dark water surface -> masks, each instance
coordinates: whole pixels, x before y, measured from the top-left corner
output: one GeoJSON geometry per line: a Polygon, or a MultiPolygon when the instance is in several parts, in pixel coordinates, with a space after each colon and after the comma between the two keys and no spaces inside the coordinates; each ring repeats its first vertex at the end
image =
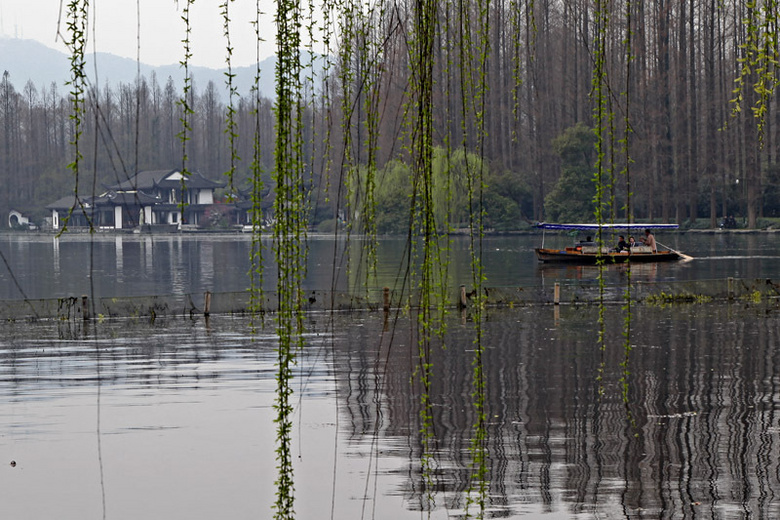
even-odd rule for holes
{"type": "MultiPolygon", "coordinates": [[[[605,310],[606,349],[599,349],[596,328],[598,309],[592,306],[534,306],[487,310],[484,326],[488,467],[486,517],[567,519],[642,518],[780,518],[780,311],[776,300],[738,300],[731,303],[633,306],[630,353],[623,343],[624,312],[616,305],[605,310]]],[[[272,321],[253,335],[247,317],[214,316],[194,319],[4,322],[0,334],[0,518],[251,519],[272,517],[275,485],[275,337],[272,321]]],[[[313,313],[306,315],[306,344],[298,358],[294,388],[295,509],[298,518],[444,519],[479,513],[469,502],[472,473],[474,322],[456,312],[447,318],[446,348],[433,343],[431,394],[434,433],[432,471],[423,473],[418,347],[413,319],[380,313],[313,313]]],[[[51,237],[0,236],[0,247],[18,283],[30,297],[84,292],[87,274],[100,294],[146,294],[163,286],[167,291],[241,290],[245,287],[249,241],[241,237],[112,237],[53,244],[51,237]]],[[[780,258],[771,235],[680,235],[671,245],[697,257],[693,262],[657,266],[634,275],[646,279],[775,278],[780,270],[780,258]]],[[[487,238],[484,251],[489,283],[504,285],[581,281],[596,275],[589,269],[539,267],[532,256],[538,237],[487,238]]],[[[334,241],[312,240],[309,283],[352,284],[343,269],[333,269],[334,241]]],[[[404,242],[385,241],[380,249],[380,278],[394,279],[404,242]]],[[[468,270],[464,244],[455,242],[452,272],[457,280],[468,270]]],[[[19,297],[7,271],[0,270],[5,298],[19,297]]],[[[606,275],[621,280],[617,270],[606,275]]]]}

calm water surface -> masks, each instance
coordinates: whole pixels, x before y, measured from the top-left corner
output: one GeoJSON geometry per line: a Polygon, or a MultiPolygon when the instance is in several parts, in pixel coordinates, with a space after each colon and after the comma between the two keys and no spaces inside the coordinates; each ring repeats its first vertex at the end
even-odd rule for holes
{"type": "MultiPolygon", "coordinates": [[[[54,235],[18,234],[0,234],[0,300],[79,296],[83,294],[104,297],[191,294],[245,291],[249,285],[251,236],[243,235],[67,235],[58,239],[54,235]]],[[[695,261],[634,266],[634,279],[639,281],[700,280],[734,278],[775,278],[780,271],[780,252],[775,234],[700,234],[658,235],[659,242],[695,257],[695,261]]],[[[556,282],[569,283],[596,282],[597,269],[586,266],[548,266],[537,264],[533,249],[541,244],[541,236],[514,236],[510,237],[486,237],[483,242],[483,259],[488,286],[540,286],[556,282]]],[[[364,285],[365,275],[356,266],[365,245],[359,240],[335,240],[331,237],[311,236],[308,245],[309,258],[305,288],[316,290],[356,290],[364,285]],[[346,252],[354,259],[350,269],[346,252]]],[[[379,245],[376,286],[397,288],[404,275],[403,263],[407,255],[405,240],[381,239],[379,245]]],[[[464,237],[453,240],[449,257],[449,275],[454,288],[461,284],[471,285],[469,241],[464,237]]],[[[264,267],[264,286],[270,290],[275,288],[276,276],[270,244],[266,243],[264,267]]],[[[547,234],[545,246],[562,247],[572,244],[577,237],[547,234]]],[[[614,265],[607,273],[608,283],[620,283],[623,271],[614,265]]]]}
{"type": "MultiPolygon", "coordinates": [[[[753,306],[720,304],[711,306],[637,307],[634,322],[636,333],[628,363],[629,405],[622,403],[624,349],[619,330],[610,329],[604,353],[594,346],[596,308],[534,307],[489,312],[485,324],[489,468],[488,516],[515,518],[711,518],[780,517],[780,376],[778,309],[766,303],[753,306]]],[[[208,321],[176,319],[151,324],[125,320],[89,325],[60,323],[6,324],[0,346],[0,491],[7,518],[189,518],[269,518],[274,496],[274,336],[265,332],[248,335],[249,323],[244,318],[214,317],[208,321]]],[[[296,369],[294,435],[296,509],[299,518],[419,518],[423,509],[433,518],[448,518],[464,512],[469,484],[469,447],[475,418],[472,400],[473,323],[452,317],[445,349],[433,348],[432,400],[436,438],[431,489],[421,473],[419,382],[413,376],[418,357],[410,320],[368,313],[339,316],[308,315],[306,344],[296,369]]],[[[615,310],[609,310],[608,323],[616,324],[615,310]]]]}
{"type": "MultiPolygon", "coordinates": [[[[484,324],[488,427],[489,479],[486,516],[508,518],[780,518],[780,310],[772,300],[704,305],[634,306],[630,353],[623,344],[621,309],[609,307],[606,316],[606,349],[597,348],[596,307],[523,307],[488,311],[484,324]]],[[[274,454],[275,338],[271,322],[254,334],[246,317],[215,316],[210,319],[110,320],[85,324],[71,321],[5,322],[0,330],[0,493],[3,517],[76,519],[271,518],[276,474],[274,454]]],[[[435,436],[432,474],[421,471],[420,390],[415,324],[404,315],[311,313],[306,318],[306,344],[296,366],[294,436],[296,514],[298,518],[461,518],[467,509],[474,414],[473,397],[474,325],[470,316],[450,315],[444,348],[434,344],[431,395],[435,436]]],[[[143,237],[123,237],[119,256],[115,238],[60,244],[57,262],[50,236],[26,240],[3,237],[0,246],[20,286],[31,295],[43,290],[35,277],[64,292],[84,290],[72,280],[88,274],[101,291],[146,292],[155,287],[192,292],[219,285],[237,291],[245,281],[247,242],[220,237],[155,237],[150,251],[143,237]],[[78,249],[104,249],[89,271],[78,249]]],[[[698,259],[639,273],[649,279],[697,279],[777,276],[779,255],[765,236],[686,236],[671,244],[698,259]]],[[[532,257],[537,238],[486,239],[488,281],[498,285],[588,280],[591,270],[538,267],[532,257]]],[[[332,267],[333,240],[313,244],[309,283],[351,283],[332,267]]],[[[402,243],[381,246],[388,266],[402,255],[402,243]]],[[[3,289],[11,299],[15,289],[3,278],[3,289]]],[[[381,266],[379,275],[390,277],[393,269],[381,266]]]]}

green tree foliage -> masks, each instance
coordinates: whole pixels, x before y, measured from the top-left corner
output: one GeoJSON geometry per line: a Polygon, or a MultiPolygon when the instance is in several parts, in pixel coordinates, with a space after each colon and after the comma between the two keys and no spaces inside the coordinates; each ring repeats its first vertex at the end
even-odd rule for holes
{"type": "Polygon", "coordinates": [[[517,229],[522,226],[522,221],[533,221],[533,195],[526,175],[511,171],[495,172],[491,170],[488,174],[486,180],[487,184],[484,203],[486,214],[486,227],[498,231],[507,231],[517,229]]]}
{"type": "MultiPolygon", "coordinates": [[[[468,227],[469,210],[467,178],[467,170],[475,171],[482,166],[480,158],[475,154],[467,154],[462,150],[453,150],[449,154],[445,148],[436,147],[433,154],[433,190],[434,214],[437,230],[443,232],[468,227]]],[[[409,165],[399,159],[388,162],[378,173],[375,196],[377,232],[381,234],[402,234],[409,232],[412,190],[411,171],[409,165]]],[[[488,171],[483,204],[485,208],[487,226],[498,231],[517,229],[522,220],[523,208],[530,211],[532,204],[532,195],[521,175],[507,172],[498,174],[488,171]]],[[[362,232],[363,228],[362,216],[365,212],[362,188],[368,180],[367,167],[359,167],[357,176],[358,182],[351,196],[350,205],[354,231],[362,232]]]]}
{"type": "Polygon", "coordinates": [[[409,180],[410,172],[408,166],[399,161],[392,161],[381,171],[375,197],[376,203],[376,220],[377,232],[383,234],[400,234],[406,232],[409,227],[411,186],[409,180]]]}
{"type": "Polygon", "coordinates": [[[581,122],[567,130],[552,142],[555,153],[561,158],[561,176],[556,184],[545,200],[546,220],[564,222],[588,221],[593,219],[594,213],[593,195],[595,191],[593,179],[593,172],[595,152],[594,148],[595,136],[592,130],[581,122]]]}

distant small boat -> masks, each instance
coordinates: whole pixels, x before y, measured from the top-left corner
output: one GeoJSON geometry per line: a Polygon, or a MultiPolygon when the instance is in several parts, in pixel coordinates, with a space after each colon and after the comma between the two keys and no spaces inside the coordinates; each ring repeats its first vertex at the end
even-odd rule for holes
{"type": "MultiPolygon", "coordinates": [[[[538,260],[545,263],[595,264],[600,260],[606,263],[641,262],[661,262],[678,260],[686,255],[671,249],[663,250],[659,249],[654,253],[650,247],[643,245],[636,245],[627,250],[618,252],[613,248],[604,246],[580,244],[562,249],[552,249],[544,247],[544,233],[541,247],[535,249],[538,260]]],[[[540,223],[535,226],[543,230],[572,230],[587,231],[594,234],[598,232],[599,228],[609,230],[616,234],[619,230],[626,232],[643,230],[648,228],[657,229],[676,229],[678,224],[655,224],[651,226],[647,224],[566,224],[540,223]]]]}

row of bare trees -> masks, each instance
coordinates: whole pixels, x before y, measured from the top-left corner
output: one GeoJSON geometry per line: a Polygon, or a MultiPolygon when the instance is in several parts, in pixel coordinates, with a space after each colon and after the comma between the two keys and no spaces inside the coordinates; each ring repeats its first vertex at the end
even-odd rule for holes
{"type": "MultiPolygon", "coordinates": [[[[46,215],[44,206],[77,190],[82,196],[104,191],[106,185],[118,184],[140,170],[181,168],[183,154],[180,94],[170,78],[163,86],[153,77],[149,80],[142,78],[135,84],[123,84],[90,89],[82,123],[81,150],[84,155],[77,180],[68,166],[73,159],[72,142],[74,138],[71,101],[68,94],[55,84],[40,89],[28,80],[21,91],[17,91],[7,72],[0,83],[2,158],[0,162],[0,180],[4,187],[0,201],[0,211],[6,215],[9,209],[16,209],[36,218],[46,215]]],[[[212,178],[218,177],[229,168],[230,155],[225,134],[225,106],[218,87],[210,82],[202,92],[192,88],[190,104],[194,109],[192,130],[187,137],[188,169],[200,171],[212,178]]],[[[254,99],[242,98],[237,101],[237,124],[240,136],[236,141],[238,154],[251,160],[255,135],[260,136],[261,147],[269,152],[262,165],[267,171],[272,163],[273,137],[272,101],[260,99],[259,105],[254,99]],[[260,121],[260,132],[254,131],[260,121]]]]}
{"type": "MultiPolygon", "coordinates": [[[[753,228],[761,216],[777,216],[780,126],[779,94],[768,94],[763,126],[758,124],[751,108],[757,99],[752,84],[754,75],[744,73],[749,34],[743,21],[753,15],[754,3],[741,0],[671,0],[602,3],[585,0],[499,0],[489,3],[444,3],[439,7],[434,65],[435,146],[477,153],[487,162],[494,178],[523,185],[517,201],[527,221],[545,219],[545,200],[559,179],[562,164],[551,143],[578,122],[593,126],[594,67],[598,59],[606,72],[608,124],[600,130],[607,144],[605,156],[614,217],[694,223],[703,218],[714,228],[719,217],[735,213],[753,228]],[[606,42],[597,54],[597,38],[606,42]],[[744,88],[735,92],[740,76],[744,88]],[[474,103],[475,91],[484,103],[474,103]],[[740,93],[741,104],[731,102],[740,93]]],[[[225,132],[227,104],[224,86],[211,83],[187,92],[194,112],[185,146],[182,142],[181,95],[170,79],[162,85],[154,76],[129,84],[91,88],[86,105],[81,149],[87,151],[77,180],[68,169],[73,131],[68,93],[56,85],[38,86],[5,73],[0,84],[0,171],[2,215],[12,208],[43,216],[45,205],[78,187],[82,194],[122,180],[138,170],[180,168],[186,145],[187,167],[213,178],[230,169],[231,156],[236,157],[238,183],[249,176],[257,139],[261,153],[261,171],[269,172],[273,165],[274,121],[273,102],[267,97],[233,96],[237,138],[233,155],[225,132]]],[[[407,159],[409,90],[415,71],[409,68],[411,7],[386,1],[379,9],[339,9],[338,39],[338,49],[328,49],[329,62],[310,81],[305,124],[312,186],[334,214],[346,196],[337,190],[345,172],[360,166],[381,167],[392,159],[407,159]]]]}
{"type": "MultiPolygon", "coordinates": [[[[446,2],[440,12],[439,27],[440,46],[435,51],[438,146],[456,146],[460,143],[488,158],[494,171],[520,172],[533,196],[533,220],[544,219],[546,198],[560,177],[560,162],[551,145],[554,139],[579,123],[593,124],[596,65],[606,70],[601,87],[606,93],[606,122],[599,132],[607,144],[604,150],[610,192],[616,196],[610,210],[615,216],[692,223],[705,217],[714,228],[718,217],[737,213],[753,228],[761,216],[777,216],[779,200],[777,194],[780,117],[777,92],[772,91],[777,40],[772,38],[772,5],[741,0],[659,0],[655,2],[592,2],[587,0],[545,1],[501,0],[489,3],[485,13],[469,11],[475,5],[446,2]],[[480,75],[485,84],[484,149],[475,151],[472,100],[464,88],[472,75],[480,75]],[[766,111],[761,122],[754,115],[758,96],[756,68],[769,77],[762,101],[766,111]],[[490,20],[480,37],[464,43],[463,34],[479,34],[484,15],[490,20]],[[469,57],[484,52],[480,71],[469,57]],[[762,64],[754,56],[764,53],[762,64]],[[768,49],[755,49],[765,42],[768,49]]],[[[411,72],[407,66],[406,15],[389,9],[382,24],[369,19],[366,24],[386,28],[378,36],[384,45],[374,66],[380,79],[375,82],[383,100],[380,135],[399,136],[402,129],[391,115],[401,112],[411,72]]]]}

